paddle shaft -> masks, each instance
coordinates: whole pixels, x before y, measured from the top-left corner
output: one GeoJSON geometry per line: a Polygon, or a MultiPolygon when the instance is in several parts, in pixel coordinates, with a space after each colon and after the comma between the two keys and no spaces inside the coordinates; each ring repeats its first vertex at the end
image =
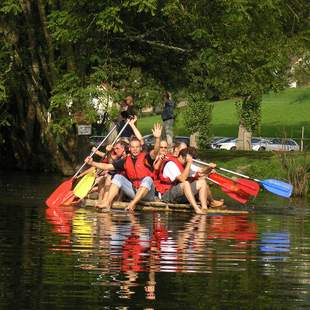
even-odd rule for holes
{"type": "MultiPolygon", "coordinates": [[[[110,136],[115,129],[116,129],[117,125],[115,125],[110,131],[107,135],[99,144],[96,148],[95,150],[90,153],[89,157],[93,157],[93,156],[96,152],[102,145],[110,136]]],[[[73,179],[77,176],[84,167],[86,165],[85,161],[83,164],[78,170],[73,177],[73,179]]],[[[126,126],[128,123],[127,121],[126,126]]]]}
{"type": "MultiPolygon", "coordinates": [[[[129,118],[126,123],[122,128],[115,139],[114,140],[111,145],[114,146],[114,145],[117,141],[122,133],[124,131],[130,120],[129,118]]],[[[102,169],[98,169],[97,174],[97,175],[101,173],[104,170],[102,169]]],[[[105,154],[103,158],[104,160],[107,157],[109,152],[105,153],[105,154]]]]}
{"type": "MultiPolygon", "coordinates": [[[[224,168],[218,168],[218,167],[215,169],[219,169],[219,170],[233,174],[247,179],[251,179],[257,182],[261,182],[261,180],[249,177],[249,176],[244,175],[240,173],[235,172],[224,168]]],[[[206,165],[206,166],[210,166],[210,164],[203,162],[199,160],[193,159],[193,161],[199,164],[206,165]]]]}

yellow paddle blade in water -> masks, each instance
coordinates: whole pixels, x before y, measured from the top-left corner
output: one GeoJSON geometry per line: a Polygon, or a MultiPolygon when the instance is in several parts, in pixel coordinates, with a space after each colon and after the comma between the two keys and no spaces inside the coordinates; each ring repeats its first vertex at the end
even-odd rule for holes
{"type": "Polygon", "coordinates": [[[78,183],[75,187],[73,191],[74,195],[81,199],[83,199],[88,194],[92,187],[94,183],[96,176],[95,171],[92,171],[85,175],[78,183]]]}

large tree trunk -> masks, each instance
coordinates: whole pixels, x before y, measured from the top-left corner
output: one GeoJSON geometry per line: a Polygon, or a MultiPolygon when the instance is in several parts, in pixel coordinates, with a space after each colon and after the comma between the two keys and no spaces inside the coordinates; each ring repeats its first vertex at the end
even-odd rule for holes
{"type": "Polygon", "coordinates": [[[241,123],[239,126],[239,127],[237,143],[236,148],[237,146],[237,150],[251,150],[251,144],[252,132],[247,130],[241,123]]]}
{"type": "Polygon", "coordinates": [[[47,111],[49,104],[50,91],[54,80],[54,72],[53,55],[51,49],[51,42],[48,36],[45,16],[43,16],[43,4],[35,1],[27,0],[20,1],[22,8],[22,13],[19,28],[7,24],[8,29],[8,33],[13,34],[11,44],[14,49],[13,69],[11,78],[9,103],[7,108],[9,113],[15,117],[11,122],[11,126],[2,130],[2,135],[4,139],[4,145],[2,145],[1,160],[3,167],[8,167],[8,164],[23,169],[52,169],[59,170],[65,174],[72,174],[73,170],[74,162],[76,162],[76,139],[73,133],[66,138],[64,144],[58,145],[53,136],[48,130],[47,111]]]}

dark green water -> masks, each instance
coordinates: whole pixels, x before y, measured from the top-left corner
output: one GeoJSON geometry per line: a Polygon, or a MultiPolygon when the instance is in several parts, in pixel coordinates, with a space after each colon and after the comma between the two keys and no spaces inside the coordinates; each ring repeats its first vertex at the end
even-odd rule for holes
{"type": "MultiPolygon", "coordinates": [[[[249,215],[220,215],[200,216],[184,213],[157,213],[147,212],[131,215],[121,212],[102,214],[90,209],[62,208],[49,211],[44,205],[44,200],[62,180],[42,175],[2,174],[0,180],[0,309],[306,309],[310,307],[310,232],[308,203],[285,200],[264,192],[251,206],[249,215]]],[[[227,200],[227,204],[236,205],[231,201],[227,200]]]]}

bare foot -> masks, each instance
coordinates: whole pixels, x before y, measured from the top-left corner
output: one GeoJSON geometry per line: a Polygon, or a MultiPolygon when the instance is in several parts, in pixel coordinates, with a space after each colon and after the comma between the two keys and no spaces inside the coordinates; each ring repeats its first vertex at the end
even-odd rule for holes
{"type": "Polygon", "coordinates": [[[205,211],[201,209],[198,207],[194,208],[194,209],[197,215],[198,214],[205,214],[205,211]]]}
{"type": "Polygon", "coordinates": [[[215,199],[210,202],[210,207],[213,208],[220,208],[224,205],[224,201],[223,199],[219,200],[215,200],[215,199]]]}
{"type": "Polygon", "coordinates": [[[95,204],[95,208],[100,209],[110,209],[110,207],[102,202],[103,201],[97,201],[95,204]]]}
{"type": "Polygon", "coordinates": [[[135,204],[129,203],[129,205],[124,209],[129,212],[133,212],[136,206],[135,204]]]}

